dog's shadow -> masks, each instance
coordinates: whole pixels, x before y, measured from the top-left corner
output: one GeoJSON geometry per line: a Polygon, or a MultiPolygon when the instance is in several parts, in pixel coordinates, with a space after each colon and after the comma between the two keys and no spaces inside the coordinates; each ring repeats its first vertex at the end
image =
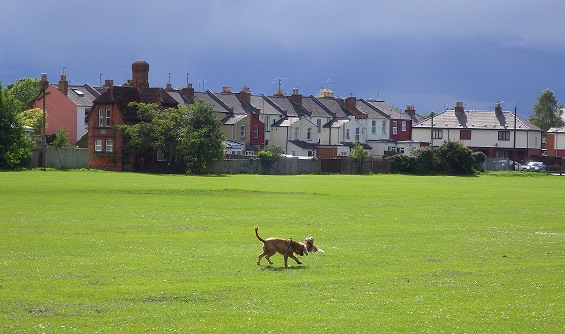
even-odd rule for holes
{"type": "Polygon", "coordinates": [[[301,265],[297,266],[281,267],[275,267],[271,265],[268,265],[264,267],[261,267],[261,270],[270,271],[274,271],[293,270],[303,270],[308,268],[307,266],[301,265]]]}

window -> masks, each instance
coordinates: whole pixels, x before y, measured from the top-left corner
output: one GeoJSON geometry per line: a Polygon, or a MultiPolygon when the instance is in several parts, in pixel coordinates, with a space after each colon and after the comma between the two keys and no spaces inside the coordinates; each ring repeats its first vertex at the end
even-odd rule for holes
{"type": "Polygon", "coordinates": [[[348,129],[346,129],[345,136],[346,139],[350,139],[350,130],[348,129]]]}
{"type": "Polygon", "coordinates": [[[269,130],[270,126],[270,116],[265,116],[265,130],[269,130]]]}
{"type": "Polygon", "coordinates": [[[240,130],[240,136],[241,138],[245,138],[246,137],[245,134],[245,125],[241,125],[240,130]]]}
{"type": "Polygon", "coordinates": [[[105,126],[108,127],[109,127],[111,122],[111,118],[110,109],[106,109],[106,121],[105,126]]]}
{"type": "Polygon", "coordinates": [[[317,125],[318,133],[321,133],[321,127],[322,127],[321,123],[321,119],[317,119],[317,123],[316,123],[317,125]]]}
{"type": "Polygon", "coordinates": [[[255,139],[259,138],[259,125],[254,125],[253,136],[255,139]]]}
{"type": "Polygon", "coordinates": [[[295,137],[294,135],[295,140],[298,140],[299,138],[299,128],[297,127],[293,130],[295,130],[295,137]]]}
{"type": "Polygon", "coordinates": [[[165,156],[164,152],[160,149],[158,149],[157,152],[157,161],[161,161],[159,162],[165,161],[165,156]]]}
{"type": "Polygon", "coordinates": [[[312,138],[311,134],[312,130],[313,129],[309,128],[307,130],[307,139],[309,142],[312,138]]]}
{"type": "Polygon", "coordinates": [[[98,122],[98,126],[101,127],[105,126],[104,125],[104,109],[99,109],[99,113],[98,118],[99,118],[98,122]]]}
{"type": "Polygon", "coordinates": [[[460,140],[470,140],[471,138],[471,130],[460,130],[460,140]]]}
{"type": "Polygon", "coordinates": [[[101,152],[102,150],[102,140],[95,140],[95,151],[97,152],[101,152]]]}
{"type": "Polygon", "coordinates": [[[371,123],[371,132],[372,134],[376,134],[377,125],[375,124],[377,123],[374,119],[371,123]]]}
{"type": "Polygon", "coordinates": [[[406,132],[407,128],[407,123],[406,121],[402,121],[401,127],[402,131],[401,129],[402,132],[406,132]]]}
{"type": "Polygon", "coordinates": [[[395,135],[397,134],[397,123],[398,123],[397,121],[393,121],[393,123],[392,134],[395,135]]]}
{"type": "Polygon", "coordinates": [[[382,135],[386,135],[387,133],[387,124],[386,120],[383,120],[381,126],[382,131],[382,135]]]}
{"type": "Polygon", "coordinates": [[[443,130],[439,129],[441,130],[433,130],[432,137],[434,139],[442,139],[443,137],[443,130]]]}
{"type": "Polygon", "coordinates": [[[90,108],[85,108],[85,116],[89,116],[88,115],[90,112],[90,108]]]}
{"type": "Polygon", "coordinates": [[[308,151],[307,153],[309,157],[314,157],[315,156],[315,152],[313,151],[308,151]]]}
{"type": "Polygon", "coordinates": [[[106,152],[113,152],[113,140],[106,140],[106,152]]]}
{"type": "Polygon", "coordinates": [[[245,151],[245,156],[252,156],[256,155],[254,153],[254,151],[245,151]]]}
{"type": "Polygon", "coordinates": [[[355,131],[355,140],[356,142],[360,142],[360,128],[356,128],[355,131]]]}
{"type": "Polygon", "coordinates": [[[498,131],[498,140],[503,140],[507,141],[510,140],[510,131],[498,131]]]}

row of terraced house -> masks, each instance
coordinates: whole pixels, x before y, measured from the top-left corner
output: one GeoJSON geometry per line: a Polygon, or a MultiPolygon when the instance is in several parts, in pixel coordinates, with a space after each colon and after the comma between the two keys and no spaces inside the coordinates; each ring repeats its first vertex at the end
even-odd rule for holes
{"type": "MultiPolygon", "coordinates": [[[[107,79],[103,87],[69,85],[64,74],[57,85],[49,85],[46,106],[48,117],[47,134],[54,133],[62,126],[68,127],[69,141],[75,142],[83,135],[88,135],[89,167],[116,170],[134,170],[138,167],[133,158],[122,153],[122,132],[116,129],[116,125],[138,123],[136,109],[130,106],[129,102],[158,103],[165,108],[202,101],[209,104],[222,123],[222,131],[226,137],[225,148],[227,157],[252,157],[268,145],[276,144],[282,148],[287,156],[329,158],[346,157],[355,143],[360,143],[373,157],[400,153],[411,154],[412,150],[421,147],[441,145],[445,140],[459,140],[472,150],[484,152],[488,157],[499,158],[515,157],[515,161],[525,161],[536,155],[541,155],[542,134],[539,128],[510,111],[503,111],[500,104],[493,104],[494,110],[466,110],[461,102],[456,102],[456,107],[426,118],[417,114],[413,105],[409,105],[402,111],[382,101],[352,97],[342,98],[334,97],[331,91],[322,89],[321,96],[302,96],[297,88],[289,96],[278,90],[272,96],[252,94],[249,88],[245,87],[235,93],[226,85],[219,94],[208,91],[197,92],[190,83],[183,89],[173,89],[169,83],[163,88],[149,86],[149,66],[147,62],[140,61],[132,64],[132,79],[120,86],[107,79]]],[[[155,160],[167,160],[156,153],[155,160]]],[[[41,80],[48,80],[44,74],[41,80]]]]}

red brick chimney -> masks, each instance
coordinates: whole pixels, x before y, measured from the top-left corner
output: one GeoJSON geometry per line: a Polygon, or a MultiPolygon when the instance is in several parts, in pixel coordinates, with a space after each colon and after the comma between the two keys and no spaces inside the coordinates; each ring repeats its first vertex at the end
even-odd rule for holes
{"type": "Polygon", "coordinates": [[[496,102],[495,111],[495,115],[502,115],[502,111],[501,104],[500,102],[496,102]]]}
{"type": "Polygon", "coordinates": [[[294,103],[298,105],[302,105],[302,99],[303,97],[299,92],[298,88],[294,88],[293,91],[292,95],[290,96],[290,100],[294,103]]]}
{"type": "Polygon", "coordinates": [[[42,73],[41,75],[41,79],[39,83],[39,88],[40,90],[44,90],[48,88],[49,84],[46,73],[42,73]]]}
{"type": "Polygon", "coordinates": [[[455,113],[460,113],[464,112],[464,110],[463,103],[461,102],[456,102],[455,113]]]}
{"type": "Polygon", "coordinates": [[[345,105],[348,110],[352,111],[356,110],[356,98],[351,95],[345,99],[345,105]]]}
{"type": "Polygon", "coordinates": [[[166,86],[165,90],[168,91],[173,91],[172,85],[171,83],[167,83],[166,86]]]}
{"type": "Polygon", "coordinates": [[[68,82],[66,79],[66,75],[62,74],[58,85],[58,90],[65,95],[69,94],[68,93],[68,82]]]}
{"type": "Polygon", "coordinates": [[[106,79],[104,85],[104,87],[112,87],[113,85],[113,80],[109,79],[106,79]]]}
{"type": "Polygon", "coordinates": [[[229,86],[223,86],[222,89],[222,94],[231,94],[231,87],[229,86]]]}
{"type": "Polygon", "coordinates": [[[275,96],[280,96],[278,97],[283,96],[284,96],[283,91],[282,89],[277,89],[274,95],[275,96]]]}
{"type": "Polygon", "coordinates": [[[184,88],[181,90],[181,94],[186,98],[191,99],[189,100],[194,100],[194,89],[191,83],[188,83],[186,88],[184,88]]]}
{"type": "Polygon", "coordinates": [[[405,112],[407,114],[411,116],[412,117],[416,116],[415,115],[415,109],[414,105],[407,105],[405,112]]]}
{"type": "Polygon", "coordinates": [[[246,102],[247,103],[251,103],[251,94],[249,88],[246,86],[244,86],[238,94],[239,99],[246,102]]]}
{"type": "Polygon", "coordinates": [[[134,86],[139,87],[149,87],[148,76],[149,69],[149,65],[147,62],[143,61],[137,61],[132,64],[132,80],[131,84],[134,86]]]}

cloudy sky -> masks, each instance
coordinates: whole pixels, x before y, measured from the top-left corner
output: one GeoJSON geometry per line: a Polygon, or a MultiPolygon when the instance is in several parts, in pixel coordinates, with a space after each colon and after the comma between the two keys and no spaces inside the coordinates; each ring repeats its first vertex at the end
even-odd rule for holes
{"type": "Polygon", "coordinates": [[[401,109],[412,103],[421,114],[440,110],[461,100],[470,109],[493,109],[496,101],[502,101],[505,110],[517,108],[520,115],[529,116],[539,94],[546,88],[553,89],[561,103],[565,103],[565,0],[426,0],[403,0],[389,1],[373,0],[327,1],[309,0],[210,0],[204,1],[182,0],[99,0],[95,1],[65,0],[36,1],[0,0],[0,80],[4,86],[23,77],[38,77],[44,71],[51,82],[57,82],[63,70],[71,84],[98,84],[106,79],[113,79],[115,84],[121,84],[131,77],[131,63],[143,59],[150,64],[149,85],[164,87],[169,80],[174,87],[186,87],[187,77],[196,89],[208,89],[218,93],[224,85],[238,92],[245,84],[255,94],[272,94],[281,77],[282,89],[289,94],[296,87],[304,95],[316,94],[321,87],[329,87],[340,97],[380,98],[401,109]]]}

